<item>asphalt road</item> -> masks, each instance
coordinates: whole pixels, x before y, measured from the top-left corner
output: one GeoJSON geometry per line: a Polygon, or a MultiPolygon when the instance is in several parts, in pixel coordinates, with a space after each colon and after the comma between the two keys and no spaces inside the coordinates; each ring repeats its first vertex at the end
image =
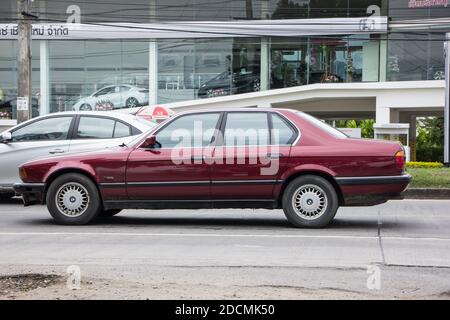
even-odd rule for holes
{"type": "Polygon", "coordinates": [[[438,200],[402,200],[367,208],[340,208],[333,224],[325,229],[298,229],[290,227],[281,210],[207,210],[143,211],[127,210],[112,218],[101,219],[88,226],[56,226],[43,206],[23,208],[19,203],[0,203],[0,274],[5,282],[5,276],[31,274],[60,276],[59,280],[48,284],[38,282],[34,287],[22,289],[15,285],[3,289],[0,277],[0,299],[33,298],[144,298],[159,299],[194,298],[219,299],[242,298],[289,298],[293,299],[314,298],[349,298],[450,299],[450,201],[438,200]],[[81,269],[81,290],[69,290],[66,284],[67,277],[66,268],[73,264],[81,269]]]}

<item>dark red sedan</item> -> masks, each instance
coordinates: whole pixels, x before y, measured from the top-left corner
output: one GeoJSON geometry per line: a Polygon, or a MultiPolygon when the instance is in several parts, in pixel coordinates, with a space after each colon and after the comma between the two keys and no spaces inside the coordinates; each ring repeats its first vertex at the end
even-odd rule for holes
{"type": "Polygon", "coordinates": [[[15,185],[16,192],[22,195],[25,205],[46,203],[50,213],[57,222],[63,224],[87,224],[98,216],[112,216],[125,209],[218,208],[254,208],[283,209],[288,220],[296,227],[324,227],[332,221],[339,206],[365,206],[379,204],[391,199],[400,198],[411,177],[405,173],[405,153],[400,143],[349,138],[338,130],[307,114],[293,110],[277,109],[248,108],[244,109],[212,110],[180,113],[129,144],[96,152],[68,155],[29,162],[19,168],[22,184],[15,185]]]}

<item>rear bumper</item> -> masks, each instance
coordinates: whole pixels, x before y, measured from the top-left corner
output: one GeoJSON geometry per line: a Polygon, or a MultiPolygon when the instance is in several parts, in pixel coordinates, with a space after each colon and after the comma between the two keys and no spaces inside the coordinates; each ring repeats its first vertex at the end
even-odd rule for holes
{"type": "Polygon", "coordinates": [[[383,203],[389,200],[399,199],[403,199],[402,193],[407,187],[411,180],[411,176],[406,173],[399,176],[382,176],[360,177],[337,177],[336,181],[339,185],[343,194],[344,206],[369,206],[383,203]]]}
{"type": "Polygon", "coordinates": [[[341,186],[346,185],[373,185],[398,184],[400,185],[404,184],[408,185],[411,180],[411,176],[406,173],[399,176],[382,176],[360,177],[337,177],[336,179],[337,183],[341,186]]]}
{"type": "Polygon", "coordinates": [[[14,191],[18,194],[22,196],[25,207],[26,206],[37,204],[44,204],[45,184],[43,183],[18,183],[13,185],[14,191]]]}

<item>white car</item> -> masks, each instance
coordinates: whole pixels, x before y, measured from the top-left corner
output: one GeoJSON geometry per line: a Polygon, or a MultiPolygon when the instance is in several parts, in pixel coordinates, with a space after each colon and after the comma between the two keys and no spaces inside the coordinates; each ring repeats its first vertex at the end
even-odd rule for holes
{"type": "Polygon", "coordinates": [[[7,198],[14,195],[13,184],[19,182],[18,166],[28,161],[39,158],[68,153],[96,150],[100,148],[114,147],[129,142],[144,132],[146,132],[157,124],[133,115],[111,112],[61,112],[35,118],[3,132],[0,135],[0,198],[7,198]]]}
{"type": "Polygon", "coordinates": [[[96,91],[89,96],[79,99],[73,106],[73,111],[90,111],[94,110],[105,109],[105,104],[109,107],[108,109],[131,108],[137,107],[148,103],[148,89],[122,84],[118,85],[106,86],[96,91]]]}

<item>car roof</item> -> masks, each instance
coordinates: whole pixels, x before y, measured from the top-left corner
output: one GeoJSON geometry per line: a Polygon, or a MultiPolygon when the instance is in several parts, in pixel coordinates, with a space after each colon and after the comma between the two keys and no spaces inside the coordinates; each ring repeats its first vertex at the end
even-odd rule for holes
{"type": "MultiPolygon", "coordinates": [[[[144,132],[152,128],[150,120],[149,125],[145,125],[145,121],[139,121],[137,116],[132,114],[124,113],[109,111],[67,111],[65,112],[60,112],[52,113],[40,116],[29,120],[25,122],[20,124],[21,125],[25,124],[29,122],[51,117],[64,116],[84,115],[89,116],[109,117],[124,121],[134,126],[138,129],[144,132]]],[[[7,130],[14,129],[11,128],[7,130]]]]}
{"type": "Polygon", "coordinates": [[[190,110],[178,112],[176,115],[187,114],[207,113],[212,112],[278,112],[284,110],[296,112],[296,110],[277,108],[261,108],[257,107],[259,108],[216,108],[206,109],[190,110]]]}

